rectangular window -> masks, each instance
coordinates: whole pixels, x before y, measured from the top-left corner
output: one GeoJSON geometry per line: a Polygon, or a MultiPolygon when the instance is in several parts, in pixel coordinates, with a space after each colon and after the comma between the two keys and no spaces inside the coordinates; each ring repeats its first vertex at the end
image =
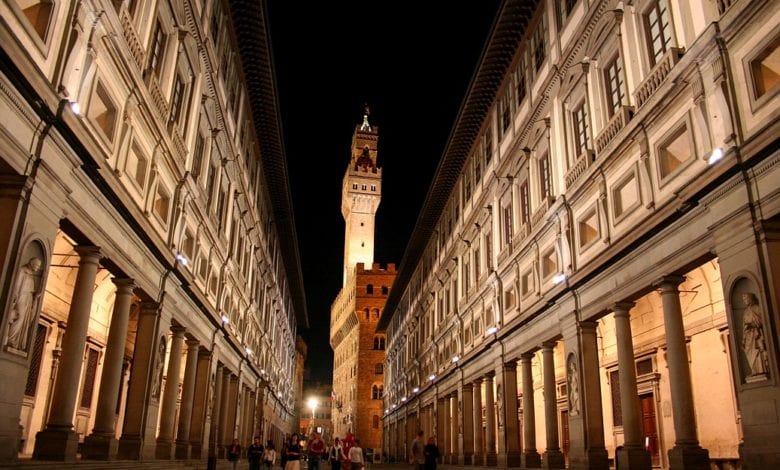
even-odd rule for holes
{"type": "Polygon", "coordinates": [[[210,35],[215,46],[218,42],[219,34],[219,29],[221,24],[222,18],[221,0],[215,0],[214,3],[214,9],[212,13],[210,25],[210,35]]]}
{"type": "Polygon", "coordinates": [[[575,5],[577,0],[556,0],[556,9],[559,27],[563,26],[568,17],[571,13],[575,5]]]}
{"type": "Polygon", "coordinates": [[[682,125],[671,134],[662,144],[659,149],[659,171],[662,180],[668,177],[677,171],[682,165],[685,162],[692,158],[692,150],[691,139],[686,125],[682,125]]]}
{"type": "Polygon", "coordinates": [[[526,51],[523,51],[520,56],[519,63],[515,72],[515,88],[516,102],[518,106],[522,103],[526,95],[527,89],[526,77],[527,69],[526,51]]]}
{"type": "Polygon", "coordinates": [[[499,105],[499,115],[501,130],[502,135],[508,130],[511,124],[511,88],[507,87],[504,91],[499,105]]]}
{"type": "Polygon", "coordinates": [[[463,203],[464,205],[470,200],[471,196],[471,177],[470,170],[467,162],[467,167],[463,174],[463,203]]]}
{"type": "Polygon", "coordinates": [[[193,150],[193,160],[191,170],[193,178],[197,179],[201,174],[205,142],[203,135],[197,131],[195,144],[193,150]]]}
{"type": "Polygon", "coordinates": [[[625,92],[622,65],[622,61],[619,53],[615,58],[608,63],[604,71],[604,76],[606,87],[609,116],[612,117],[617,113],[624,102],[625,92]]]}
{"type": "Polygon", "coordinates": [[[541,198],[545,199],[552,196],[551,175],[550,162],[549,158],[549,154],[545,154],[539,161],[540,188],[541,190],[541,198]]]}
{"type": "Polygon", "coordinates": [[[92,400],[97,369],[99,353],[96,349],[89,348],[88,351],[82,388],[81,397],[79,404],[80,408],[90,408],[92,400]]]}
{"type": "Polygon", "coordinates": [[[33,398],[36,394],[45,345],[48,333],[48,329],[43,325],[38,324],[36,331],[35,341],[32,352],[30,365],[28,371],[24,394],[33,398]]]}
{"type": "Polygon", "coordinates": [[[648,49],[650,61],[653,66],[660,61],[661,58],[671,45],[671,28],[669,14],[669,10],[667,0],[653,0],[643,16],[648,44],[648,49]]]}
{"type": "Polygon", "coordinates": [[[511,242],[513,235],[513,224],[512,205],[510,200],[502,209],[503,213],[502,215],[503,227],[503,241],[505,245],[511,242]]]}
{"type": "Polygon", "coordinates": [[[588,119],[586,103],[583,101],[580,105],[576,107],[572,113],[572,123],[574,127],[575,150],[578,157],[584,155],[589,147],[588,130],[588,119]]]}
{"type": "Polygon", "coordinates": [[[521,221],[524,225],[530,223],[530,202],[528,182],[524,181],[520,186],[521,221]]]}
{"type": "Polygon", "coordinates": [[[480,279],[481,273],[481,266],[480,251],[478,247],[473,250],[474,270],[474,277],[476,282],[480,279]]]}
{"type": "Polygon", "coordinates": [[[493,153],[492,144],[492,135],[489,129],[488,129],[483,136],[483,144],[484,142],[483,148],[485,163],[487,165],[489,164],[492,158],[492,151],[493,153]]]}
{"type": "Polygon", "coordinates": [[[481,163],[479,158],[475,158],[474,161],[474,179],[475,185],[479,185],[482,175],[482,170],[481,163]]]}
{"type": "MultiPolygon", "coordinates": [[[[531,47],[534,66],[535,71],[539,71],[546,57],[546,37],[547,33],[545,16],[542,14],[541,18],[531,38],[531,47]]],[[[545,7],[543,3],[541,7],[545,7]]]]}
{"type": "Polygon", "coordinates": [[[493,255],[492,244],[492,235],[489,233],[484,236],[486,266],[488,269],[492,269],[492,259],[493,255]]]}
{"type": "Polygon", "coordinates": [[[185,84],[178,72],[174,83],[174,87],[170,103],[170,122],[178,123],[180,118],[183,104],[183,99],[185,84]]]}
{"type": "Polygon", "coordinates": [[[780,38],[777,38],[760,54],[756,58],[750,62],[750,68],[754,89],[755,98],[759,98],[776,89],[780,83],[780,38]]]}
{"type": "Polygon", "coordinates": [[[149,69],[153,70],[157,77],[160,77],[162,68],[163,57],[165,46],[165,33],[159,20],[157,20],[155,26],[154,35],[152,39],[152,44],[150,56],[149,69]]]}
{"type": "Polygon", "coordinates": [[[207,205],[211,206],[213,198],[215,184],[216,174],[216,165],[212,164],[209,167],[206,180],[206,188],[205,188],[207,200],[207,205]]]}
{"type": "Polygon", "coordinates": [[[166,223],[168,222],[170,207],[170,196],[168,192],[164,186],[160,182],[157,186],[157,192],[156,197],[154,203],[154,212],[159,218],[161,222],[166,223]]]}
{"type": "Polygon", "coordinates": [[[113,141],[116,128],[117,118],[117,108],[110,94],[101,81],[98,81],[96,85],[90,101],[88,115],[102,132],[109,141],[113,141]]]}

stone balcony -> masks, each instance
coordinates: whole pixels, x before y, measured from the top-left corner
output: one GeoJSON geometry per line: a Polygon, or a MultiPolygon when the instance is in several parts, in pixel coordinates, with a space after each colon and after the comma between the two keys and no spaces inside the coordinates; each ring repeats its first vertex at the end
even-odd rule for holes
{"type": "Polygon", "coordinates": [[[677,48],[670,48],[662,57],[645,79],[637,88],[634,93],[635,103],[638,111],[649,99],[661,85],[665,80],[674,66],[679,60],[683,53],[683,49],[677,48]]]}

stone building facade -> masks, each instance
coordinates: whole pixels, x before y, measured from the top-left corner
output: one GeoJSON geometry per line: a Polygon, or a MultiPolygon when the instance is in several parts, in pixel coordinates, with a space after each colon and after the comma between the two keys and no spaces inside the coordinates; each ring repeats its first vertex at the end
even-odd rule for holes
{"type": "Polygon", "coordinates": [[[780,308],[780,73],[780,3],[742,0],[504,1],[454,128],[377,329],[386,332],[384,448],[394,459],[405,460],[417,428],[437,438],[445,462],[486,466],[606,469],[616,458],[621,469],[780,468],[780,383],[778,379],[778,324],[780,308]]]}
{"type": "Polygon", "coordinates": [[[196,459],[222,452],[234,436],[247,443],[253,434],[278,441],[298,427],[295,410],[300,382],[296,376],[297,330],[308,325],[274,89],[265,13],[258,2],[212,0],[52,1],[0,1],[0,114],[0,214],[0,376],[0,462],[12,461],[19,455],[48,460],[105,459],[196,459]]]}
{"type": "Polygon", "coordinates": [[[332,416],[334,437],[344,437],[350,431],[359,439],[364,449],[380,449],[382,440],[382,397],[384,386],[383,366],[385,349],[385,335],[376,333],[376,326],[395,277],[395,264],[389,263],[385,266],[373,262],[374,230],[374,218],[381,199],[381,168],[377,168],[377,154],[378,128],[370,126],[367,113],[361,125],[356,126],[352,143],[352,157],[344,177],[342,189],[342,212],[346,223],[344,269],[344,285],[331,306],[330,343],[334,353],[333,390],[335,396],[332,416]]]}

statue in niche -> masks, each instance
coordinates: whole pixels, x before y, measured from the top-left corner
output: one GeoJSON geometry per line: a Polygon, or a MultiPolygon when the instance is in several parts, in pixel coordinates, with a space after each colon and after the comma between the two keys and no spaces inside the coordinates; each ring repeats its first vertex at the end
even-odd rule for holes
{"type": "Polygon", "coordinates": [[[742,300],[745,307],[742,324],[743,328],[742,345],[750,371],[747,375],[747,378],[751,378],[766,377],[768,370],[768,359],[763,324],[758,306],[757,297],[752,293],[742,293],[742,300]]]}
{"type": "Polygon", "coordinates": [[[216,380],[214,372],[211,375],[211,380],[209,381],[208,394],[208,401],[206,413],[207,416],[211,416],[212,414],[215,397],[215,382],[216,380]]]}
{"type": "Polygon", "coordinates": [[[496,399],[497,421],[497,425],[500,429],[503,425],[502,417],[503,413],[503,406],[502,389],[501,384],[497,384],[496,389],[496,399]]]}
{"type": "Polygon", "coordinates": [[[575,416],[579,415],[580,411],[579,379],[576,362],[574,356],[570,356],[568,370],[568,376],[569,382],[568,386],[569,398],[569,413],[571,416],[575,416]]]}
{"type": "Polygon", "coordinates": [[[153,399],[159,400],[161,393],[165,355],[166,349],[166,341],[164,336],[161,336],[155,361],[155,365],[153,377],[152,390],[151,395],[153,399]]]}
{"type": "Polygon", "coordinates": [[[28,345],[30,326],[35,319],[39,295],[39,271],[43,263],[39,257],[32,257],[20,269],[12,292],[8,320],[8,328],[5,345],[19,351],[27,351],[28,345]]]}

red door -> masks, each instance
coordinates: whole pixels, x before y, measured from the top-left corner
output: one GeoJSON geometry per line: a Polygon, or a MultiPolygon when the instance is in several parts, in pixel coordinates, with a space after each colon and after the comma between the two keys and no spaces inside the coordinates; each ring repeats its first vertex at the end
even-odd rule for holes
{"type": "Polygon", "coordinates": [[[652,393],[639,396],[640,400],[642,413],[642,421],[645,438],[645,445],[651,456],[653,466],[660,465],[660,458],[657,429],[656,425],[655,406],[655,401],[652,393]]]}

